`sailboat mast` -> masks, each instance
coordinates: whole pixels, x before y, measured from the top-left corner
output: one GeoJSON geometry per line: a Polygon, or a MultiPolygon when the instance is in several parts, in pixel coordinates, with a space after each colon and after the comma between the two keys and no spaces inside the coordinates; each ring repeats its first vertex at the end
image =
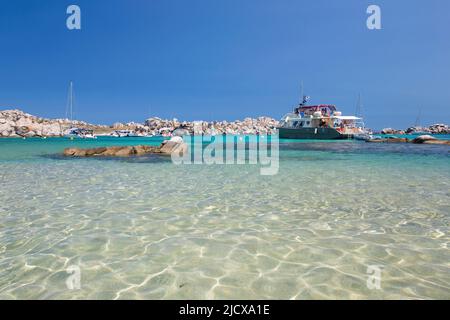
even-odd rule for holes
{"type": "Polygon", "coordinates": [[[73,83],[74,82],[70,81],[70,119],[72,122],[73,118],[73,83]]]}
{"type": "Polygon", "coordinates": [[[415,127],[419,127],[420,125],[421,119],[421,115],[422,109],[423,108],[419,107],[419,111],[415,122],[415,127]]]}

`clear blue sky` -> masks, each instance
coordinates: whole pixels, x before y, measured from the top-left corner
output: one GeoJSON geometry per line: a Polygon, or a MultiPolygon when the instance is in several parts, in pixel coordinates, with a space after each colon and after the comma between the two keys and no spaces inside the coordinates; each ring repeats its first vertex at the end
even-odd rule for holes
{"type": "Polygon", "coordinates": [[[392,126],[403,127],[413,124],[421,105],[423,124],[450,121],[450,0],[340,0],[132,0],[76,0],[12,1],[0,0],[0,109],[12,107],[45,117],[64,117],[69,80],[75,83],[75,117],[88,121],[107,124],[117,121],[142,121],[150,115],[190,120],[237,119],[247,116],[269,115],[278,119],[298,102],[300,82],[304,81],[305,92],[312,97],[311,103],[334,103],[346,114],[354,113],[358,92],[362,94],[366,123],[373,128],[392,126]],[[82,31],[69,31],[66,27],[66,7],[71,4],[80,5],[82,13],[82,31]],[[382,30],[371,31],[366,28],[366,9],[369,4],[378,4],[382,10],[382,30]]]}

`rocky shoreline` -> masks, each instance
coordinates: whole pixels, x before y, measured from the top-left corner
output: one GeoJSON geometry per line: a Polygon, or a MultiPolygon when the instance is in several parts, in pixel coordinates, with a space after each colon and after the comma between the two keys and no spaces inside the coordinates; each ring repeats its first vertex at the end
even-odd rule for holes
{"type": "Polygon", "coordinates": [[[131,123],[115,123],[109,126],[103,125],[96,125],[81,121],[73,121],[66,119],[49,119],[37,117],[19,110],[5,110],[0,112],[0,137],[54,137],[63,136],[68,129],[75,127],[93,130],[95,135],[109,135],[113,133],[117,130],[128,130],[137,135],[146,136],[164,135],[169,136],[183,134],[203,134],[207,135],[216,134],[256,134],[275,133],[278,125],[278,121],[272,118],[266,117],[260,117],[256,119],[248,118],[231,122],[225,121],[216,121],[210,122],[202,121],[198,122],[188,121],[178,121],[177,119],[167,120],[156,117],[150,118],[141,123],[129,122],[131,123]]]}
{"type": "Polygon", "coordinates": [[[73,121],[66,119],[48,119],[35,116],[24,112],[20,110],[4,110],[0,112],[0,137],[58,137],[63,136],[66,130],[72,127],[81,127],[89,129],[103,130],[107,130],[109,126],[97,125],[93,125],[86,122],[74,120],[73,121]]]}

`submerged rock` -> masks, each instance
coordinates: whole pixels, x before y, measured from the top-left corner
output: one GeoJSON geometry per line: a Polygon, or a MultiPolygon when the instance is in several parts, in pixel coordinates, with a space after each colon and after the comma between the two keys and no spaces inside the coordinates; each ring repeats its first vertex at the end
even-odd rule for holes
{"type": "Polygon", "coordinates": [[[446,145],[450,145],[450,140],[429,140],[422,142],[425,144],[431,144],[446,145]]]}
{"type": "Polygon", "coordinates": [[[375,143],[405,143],[410,142],[416,144],[433,144],[446,145],[450,145],[450,140],[440,140],[432,136],[428,135],[423,135],[411,140],[410,140],[406,138],[401,138],[391,137],[383,139],[372,139],[366,140],[366,142],[375,143]]]}
{"type": "Polygon", "coordinates": [[[425,141],[436,140],[438,140],[434,137],[429,135],[423,135],[419,136],[412,140],[413,143],[424,143],[425,141]]]}
{"type": "Polygon", "coordinates": [[[448,140],[440,140],[432,136],[428,135],[422,135],[412,140],[412,143],[419,144],[433,144],[446,145],[450,145],[450,141],[448,140]]]}
{"type": "Polygon", "coordinates": [[[377,143],[403,143],[408,142],[410,141],[406,138],[388,137],[390,138],[382,139],[370,139],[366,140],[366,142],[377,143]]]}

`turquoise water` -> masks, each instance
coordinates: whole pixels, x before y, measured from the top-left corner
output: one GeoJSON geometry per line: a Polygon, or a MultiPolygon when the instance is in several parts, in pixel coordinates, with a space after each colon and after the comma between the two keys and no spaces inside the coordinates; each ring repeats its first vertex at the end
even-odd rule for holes
{"type": "Polygon", "coordinates": [[[100,138],[95,140],[48,139],[1,139],[0,147],[0,298],[73,299],[230,299],[419,299],[450,298],[450,256],[449,247],[450,199],[450,150],[449,146],[400,144],[372,144],[354,141],[281,141],[279,171],[274,176],[262,176],[258,165],[173,165],[169,157],[159,156],[113,159],[68,159],[59,155],[68,146],[91,147],[109,145],[160,144],[161,138],[100,138]],[[80,288],[72,291],[66,285],[68,266],[77,266],[80,271],[80,288]],[[380,289],[368,289],[368,266],[381,266],[380,289]]]}

